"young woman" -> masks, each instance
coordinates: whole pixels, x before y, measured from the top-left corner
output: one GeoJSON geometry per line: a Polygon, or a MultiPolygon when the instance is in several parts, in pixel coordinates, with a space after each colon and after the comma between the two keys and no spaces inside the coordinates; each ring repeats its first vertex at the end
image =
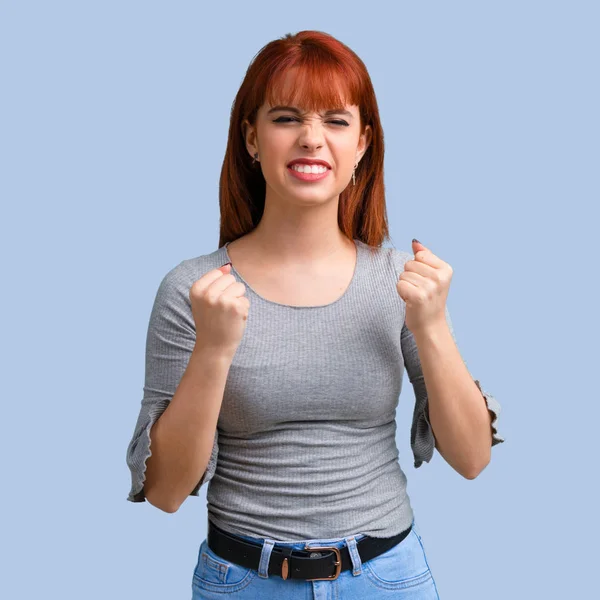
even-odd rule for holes
{"type": "Polygon", "coordinates": [[[268,43],[253,60],[233,104],[227,149],[220,179],[221,230],[218,251],[183,261],[166,274],[158,289],[148,330],[144,400],[126,458],[133,478],[128,501],[146,501],[170,513],[207,482],[208,534],[201,544],[193,578],[193,598],[330,598],[439,598],[398,460],[395,416],[405,366],[416,397],[410,440],[416,467],[430,461],[435,447],[462,476],[472,479],[489,463],[492,446],[503,441],[495,429],[500,405],[473,380],[458,351],[446,303],[452,268],[414,239],[411,253],[381,246],[388,237],[383,180],[383,136],[373,86],[363,62],[348,47],[324,32],[304,31],[268,43]]]}

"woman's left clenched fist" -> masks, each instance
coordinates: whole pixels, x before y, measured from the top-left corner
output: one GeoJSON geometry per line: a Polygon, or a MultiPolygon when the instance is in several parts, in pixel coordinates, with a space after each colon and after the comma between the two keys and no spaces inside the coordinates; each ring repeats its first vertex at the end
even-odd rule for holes
{"type": "Polygon", "coordinates": [[[434,254],[418,241],[413,240],[412,246],[415,258],[407,261],[396,285],[398,293],[406,304],[405,324],[414,335],[431,327],[436,327],[442,324],[446,324],[445,307],[453,271],[452,267],[434,254]]]}

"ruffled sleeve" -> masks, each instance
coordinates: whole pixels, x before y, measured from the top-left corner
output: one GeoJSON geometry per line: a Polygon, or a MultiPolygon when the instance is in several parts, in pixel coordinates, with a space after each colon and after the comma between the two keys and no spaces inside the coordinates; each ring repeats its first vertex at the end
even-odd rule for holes
{"type": "MultiPolygon", "coordinates": [[[[414,465],[416,469],[424,462],[430,462],[435,448],[435,440],[429,417],[429,409],[427,392],[415,340],[411,331],[404,324],[401,335],[401,344],[404,363],[410,382],[413,387],[415,395],[415,402],[411,430],[411,446],[414,458],[414,465]]],[[[483,389],[478,379],[474,381],[481,393],[491,417],[492,441],[492,447],[505,441],[498,432],[497,423],[501,407],[495,397],[483,389]]],[[[446,307],[445,312],[448,325],[456,344],[456,340],[448,308],[446,307]]]]}
{"type": "MultiPolygon", "coordinates": [[[[151,313],[147,332],[145,364],[145,381],[140,410],[131,440],[127,448],[126,462],[131,474],[131,486],[127,500],[133,502],[142,502],[146,500],[144,486],[147,459],[152,455],[150,429],[166,409],[174,394],[187,366],[196,341],[195,326],[189,299],[189,289],[198,276],[187,266],[187,261],[183,261],[169,272],[160,283],[151,313]]],[[[218,449],[218,431],[215,431],[212,453],[206,471],[189,495],[198,496],[200,487],[211,480],[216,468],[218,449]]]]}

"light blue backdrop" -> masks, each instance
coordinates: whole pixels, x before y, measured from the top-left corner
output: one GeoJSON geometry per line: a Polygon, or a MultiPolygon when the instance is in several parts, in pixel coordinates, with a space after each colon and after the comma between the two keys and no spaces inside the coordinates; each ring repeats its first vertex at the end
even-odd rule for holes
{"type": "Polygon", "coordinates": [[[145,336],[152,303],[161,277],[182,260],[211,252],[218,247],[218,179],[226,141],[231,105],[251,58],[270,40],[305,29],[325,30],[353,48],[369,68],[379,102],[386,143],[385,170],[388,212],[394,246],[410,252],[414,236],[454,267],[448,302],[460,350],[471,371],[504,406],[499,425],[507,442],[494,448],[491,465],[474,481],[463,480],[436,452],[431,463],[414,470],[409,441],[414,394],[406,376],[398,414],[398,446],[441,600],[592,598],[598,564],[598,315],[596,233],[600,195],[599,3],[575,1],[292,3],[254,1],[231,3],[120,1],[0,2],[0,193],[2,200],[2,491],[2,571],[0,593],[3,598],[120,599],[187,599],[199,545],[206,532],[206,488],[174,514],[125,500],[131,482],[124,458],[143,394],[145,336]]]}

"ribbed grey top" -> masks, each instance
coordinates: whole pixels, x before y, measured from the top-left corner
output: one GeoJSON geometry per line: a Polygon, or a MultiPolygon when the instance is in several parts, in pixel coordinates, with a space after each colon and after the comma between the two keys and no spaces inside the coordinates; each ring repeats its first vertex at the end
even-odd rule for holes
{"type": "MultiPolygon", "coordinates": [[[[328,305],[295,307],[261,298],[232,267],[232,274],[246,285],[250,308],[246,328],[228,375],[211,458],[204,478],[189,495],[198,495],[199,487],[208,481],[207,498],[208,517],[225,530],[240,534],[286,541],[343,537],[357,532],[385,538],[408,528],[414,515],[407,492],[407,479],[398,461],[395,418],[405,367],[416,398],[410,435],[415,468],[432,459],[434,439],[428,417],[427,395],[414,336],[404,325],[405,305],[395,288],[404,264],[414,255],[392,248],[374,248],[356,239],[357,262],[352,281],[342,296],[328,305]]],[[[183,261],[166,274],[158,288],[147,331],[145,384],[141,409],[126,457],[133,481],[127,501],[143,502],[146,461],[150,454],[149,430],[168,405],[187,366],[195,341],[195,326],[189,298],[190,286],[208,271],[228,263],[227,244],[212,253],[183,261]]],[[[504,441],[495,428],[501,405],[476,382],[494,416],[492,446],[504,441]]],[[[448,309],[446,319],[454,336],[448,309]]]]}

